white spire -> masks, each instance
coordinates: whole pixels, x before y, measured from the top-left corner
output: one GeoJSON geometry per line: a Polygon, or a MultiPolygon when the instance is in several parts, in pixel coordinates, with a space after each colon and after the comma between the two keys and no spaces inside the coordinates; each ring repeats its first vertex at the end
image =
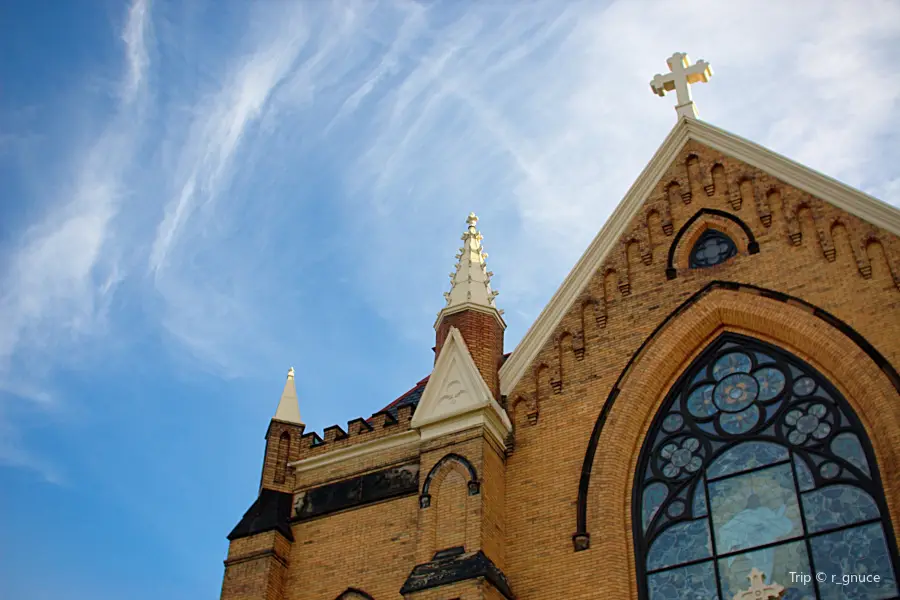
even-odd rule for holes
{"type": "Polygon", "coordinates": [[[299,424],[303,424],[300,414],[299,403],[294,380],[294,369],[291,367],[288,372],[287,379],[274,418],[276,420],[299,424]]]}
{"type": "MultiPolygon", "coordinates": [[[[474,213],[470,213],[466,221],[468,226],[466,231],[461,237],[463,244],[456,256],[455,272],[450,274],[451,284],[450,291],[444,293],[447,305],[439,312],[439,317],[449,312],[456,312],[457,307],[488,308],[496,310],[494,299],[500,292],[492,291],[490,283],[493,273],[487,270],[487,266],[485,260],[488,256],[481,246],[482,235],[476,228],[478,218],[474,213]]],[[[497,311],[498,315],[503,311],[497,311]]]]}

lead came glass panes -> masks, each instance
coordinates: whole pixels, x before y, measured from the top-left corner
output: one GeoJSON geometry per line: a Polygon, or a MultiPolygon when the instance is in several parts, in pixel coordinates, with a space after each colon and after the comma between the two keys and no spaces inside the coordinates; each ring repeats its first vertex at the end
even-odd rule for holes
{"type": "Polygon", "coordinates": [[[867,460],[858,438],[853,433],[843,433],[836,436],[831,443],[831,449],[837,455],[845,459],[868,475],[870,474],[867,460]]]}
{"type": "Polygon", "coordinates": [[[784,598],[791,600],[815,600],[814,586],[811,581],[804,584],[799,578],[791,576],[791,572],[798,573],[810,573],[806,545],[802,540],[731,556],[718,560],[720,577],[724,597],[730,599],[748,587],[750,570],[755,567],[766,575],[764,581],[768,583],[777,582],[786,588],[784,598]]]}
{"type": "Polygon", "coordinates": [[[635,537],[642,580],[641,599],[719,598],[729,600],[749,587],[748,575],[754,567],[764,573],[764,582],[783,584],[787,600],[898,598],[897,574],[893,556],[895,545],[885,515],[883,494],[864,430],[838,391],[816,371],[791,355],[754,339],[726,333],[704,351],[669,393],[642,452],[639,471],[645,478],[636,484],[635,537]],[[803,583],[796,573],[869,576],[869,581],[848,581],[848,585],[803,583]],[[880,583],[871,580],[877,573],[880,583]]]}
{"type": "Polygon", "coordinates": [[[644,493],[643,523],[645,530],[649,525],[651,520],[658,510],[662,503],[665,499],[667,494],[667,488],[665,484],[657,482],[648,486],[644,493]]]}
{"type": "Polygon", "coordinates": [[[690,260],[690,264],[691,268],[700,268],[718,265],[737,254],[737,248],[733,241],[725,234],[717,230],[711,229],[707,229],[699,237],[691,251],[690,260]]]}
{"type": "Polygon", "coordinates": [[[712,479],[774,463],[786,461],[789,455],[786,448],[778,444],[767,442],[745,442],[734,447],[717,458],[707,469],[707,477],[712,479]]]}
{"type": "Polygon", "coordinates": [[[702,385],[693,390],[687,399],[688,409],[693,416],[700,418],[711,416],[717,412],[717,409],[713,402],[713,395],[714,385],[702,385]]]}
{"type": "Polygon", "coordinates": [[[825,600],[892,598],[898,594],[897,582],[891,566],[891,560],[881,523],[876,523],[817,536],[811,539],[813,558],[817,570],[836,577],[839,585],[827,580],[826,585],[820,585],[821,597],[825,600]],[[867,581],[848,581],[845,586],[841,580],[844,576],[857,575],[874,575],[879,574],[881,582],[867,581]]]}
{"type": "Polygon", "coordinates": [[[713,370],[713,376],[718,382],[727,376],[736,373],[749,373],[752,366],[751,358],[747,354],[739,352],[733,352],[724,355],[714,363],[713,370]]]}
{"type": "Polygon", "coordinates": [[[869,494],[859,488],[848,485],[833,485],[802,494],[802,503],[807,524],[809,531],[813,533],[876,518],[879,516],[879,511],[874,501],[869,494]]]}
{"type": "Polygon", "coordinates": [[[701,517],[707,515],[707,511],[706,488],[702,479],[695,488],[692,506],[693,514],[694,517],[701,517]]]}
{"type": "Polygon", "coordinates": [[[674,600],[686,598],[697,599],[719,599],[715,578],[715,574],[712,561],[674,569],[649,576],[648,581],[649,594],[650,600],[674,600]],[[689,595],[685,595],[685,591],[689,591],[689,595]]]}
{"type": "Polygon", "coordinates": [[[777,397],[784,389],[786,381],[784,374],[779,369],[775,368],[765,367],[755,372],[754,376],[760,385],[759,398],[764,401],[771,400],[777,397]]]}
{"type": "Polygon", "coordinates": [[[712,482],[708,485],[717,553],[733,552],[799,536],[803,533],[799,509],[790,464],[786,464],[712,482]]]}
{"type": "Polygon", "coordinates": [[[793,459],[795,466],[795,472],[798,484],[798,487],[801,492],[813,489],[815,486],[813,477],[811,472],[805,461],[800,457],[795,455],[793,459]]]}
{"type": "Polygon", "coordinates": [[[679,523],[667,529],[657,537],[650,549],[647,559],[647,570],[654,570],[703,558],[710,557],[711,549],[707,520],[702,518],[697,520],[679,523]]]}

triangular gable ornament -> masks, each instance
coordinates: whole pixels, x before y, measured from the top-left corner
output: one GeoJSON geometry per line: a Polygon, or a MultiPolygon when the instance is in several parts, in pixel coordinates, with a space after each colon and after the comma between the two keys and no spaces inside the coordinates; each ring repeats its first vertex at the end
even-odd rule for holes
{"type": "Polygon", "coordinates": [[[424,390],[411,422],[411,427],[419,430],[423,440],[471,428],[481,424],[502,447],[513,427],[504,409],[497,403],[472,358],[461,334],[455,327],[451,327],[442,347],[433,371],[424,390]]]}

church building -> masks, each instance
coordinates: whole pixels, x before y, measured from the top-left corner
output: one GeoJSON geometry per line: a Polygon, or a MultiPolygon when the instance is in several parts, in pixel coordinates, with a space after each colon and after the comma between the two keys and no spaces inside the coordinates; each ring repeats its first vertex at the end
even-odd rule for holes
{"type": "Polygon", "coordinates": [[[899,598],[900,465],[900,210],[778,154],[699,119],[688,87],[711,77],[710,65],[677,52],[668,61],[670,73],[652,78],[652,92],[677,94],[677,123],[516,348],[504,348],[505,320],[497,305],[476,216],[468,215],[452,281],[435,323],[434,371],[380,411],[318,433],[305,431],[291,369],[268,429],[259,495],[230,533],[221,600],[486,600],[617,599],[820,600],[899,598]]]}

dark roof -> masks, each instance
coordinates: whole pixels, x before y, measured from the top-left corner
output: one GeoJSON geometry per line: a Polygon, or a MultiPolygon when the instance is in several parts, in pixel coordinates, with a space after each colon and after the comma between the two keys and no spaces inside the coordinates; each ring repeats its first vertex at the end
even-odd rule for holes
{"type": "Polygon", "coordinates": [[[282,533],[287,540],[294,541],[289,522],[292,505],[292,494],[263,488],[258,497],[247,511],[239,522],[228,536],[230,541],[268,531],[276,530],[282,533]]]}
{"type": "Polygon", "coordinates": [[[393,418],[397,418],[399,407],[408,405],[417,406],[420,400],[430,375],[422,379],[412,388],[390,403],[379,412],[389,412],[393,418]]]}

